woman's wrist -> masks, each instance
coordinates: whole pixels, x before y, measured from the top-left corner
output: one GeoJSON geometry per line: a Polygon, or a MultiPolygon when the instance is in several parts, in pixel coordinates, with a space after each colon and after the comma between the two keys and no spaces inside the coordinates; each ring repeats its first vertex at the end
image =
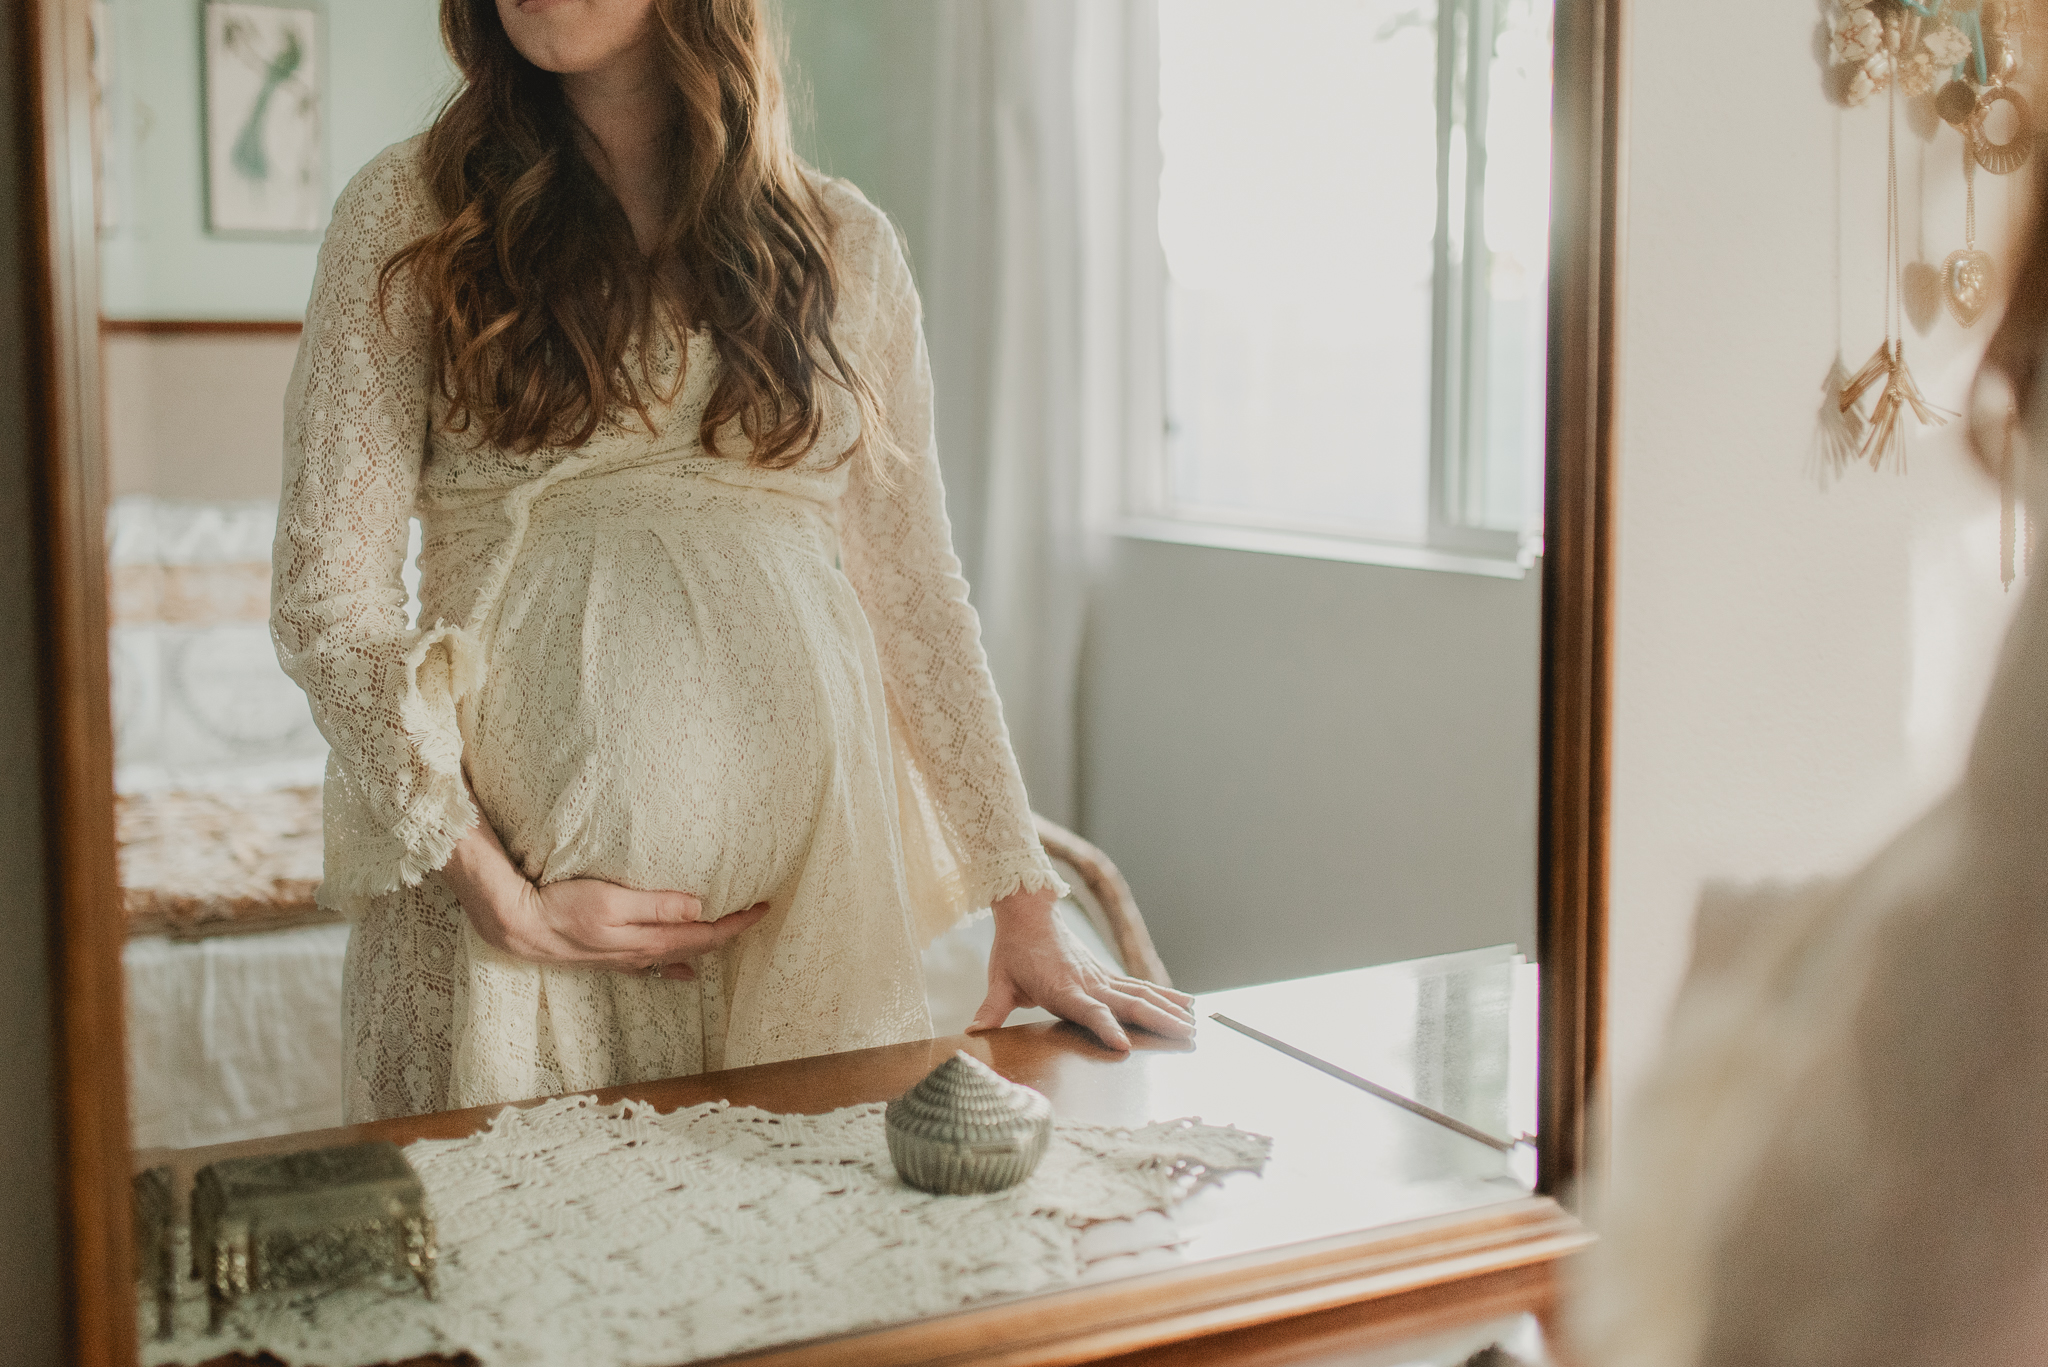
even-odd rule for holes
{"type": "Polygon", "coordinates": [[[495,946],[506,949],[513,925],[534,889],[510,858],[489,822],[480,814],[477,822],[458,842],[440,873],[478,933],[495,946]]]}
{"type": "Polygon", "coordinates": [[[991,908],[998,930],[1035,928],[1051,924],[1057,897],[1051,889],[1020,890],[994,902],[991,908]]]}

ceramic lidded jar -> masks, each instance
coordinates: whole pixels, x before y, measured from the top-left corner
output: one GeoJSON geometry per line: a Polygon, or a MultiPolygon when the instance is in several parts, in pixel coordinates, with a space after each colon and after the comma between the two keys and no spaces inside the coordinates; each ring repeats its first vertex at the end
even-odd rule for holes
{"type": "Polygon", "coordinates": [[[1031,1174],[1048,1149],[1052,1131],[1052,1108],[1044,1094],[1008,1081],[964,1051],[959,1051],[886,1109],[885,1124],[889,1153],[905,1184],[936,1194],[973,1194],[999,1191],[1020,1183],[1031,1174]]]}

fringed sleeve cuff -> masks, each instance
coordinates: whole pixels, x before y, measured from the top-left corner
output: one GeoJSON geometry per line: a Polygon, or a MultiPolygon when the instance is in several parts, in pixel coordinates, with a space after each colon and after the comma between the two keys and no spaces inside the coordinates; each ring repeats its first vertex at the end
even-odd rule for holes
{"type": "Polygon", "coordinates": [[[417,883],[446,863],[460,839],[477,823],[478,814],[463,778],[458,703],[481,683],[481,656],[473,636],[457,627],[440,626],[424,634],[404,657],[404,685],[397,711],[412,762],[401,783],[394,785],[388,775],[371,785],[331,756],[326,787],[326,874],[318,898],[321,905],[352,915],[371,899],[417,883]],[[404,793],[394,821],[388,805],[395,786],[404,793]]]}
{"type": "Polygon", "coordinates": [[[1049,892],[1056,898],[1069,896],[1071,889],[1059,876],[1042,848],[1035,847],[987,859],[974,872],[975,878],[967,898],[968,906],[975,910],[992,906],[1006,897],[1022,892],[1049,892]]]}

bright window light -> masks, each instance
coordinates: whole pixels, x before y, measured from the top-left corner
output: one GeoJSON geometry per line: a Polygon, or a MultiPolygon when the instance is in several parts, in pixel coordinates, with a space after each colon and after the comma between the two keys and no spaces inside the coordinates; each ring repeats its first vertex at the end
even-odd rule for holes
{"type": "Polygon", "coordinates": [[[1549,164],[1549,0],[1444,0],[1443,9],[1402,0],[1158,0],[1159,182],[1157,232],[1164,260],[1164,438],[1160,476],[1140,481],[1164,506],[1138,510],[1158,516],[1511,554],[1539,528],[1549,164]]]}

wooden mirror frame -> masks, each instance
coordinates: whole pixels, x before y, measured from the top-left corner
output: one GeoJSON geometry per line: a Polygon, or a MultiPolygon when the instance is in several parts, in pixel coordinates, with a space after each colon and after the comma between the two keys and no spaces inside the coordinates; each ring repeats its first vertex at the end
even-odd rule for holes
{"type": "MultiPolygon", "coordinates": [[[[101,432],[89,33],[85,0],[16,0],[10,7],[12,125],[23,193],[7,208],[23,248],[33,489],[30,516],[39,530],[37,603],[52,1021],[70,1360],[95,1367],[131,1367],[136,1359],[120,908],[114,824],[104,513],[108,494],[101,432]]],[[[1601,1123],[1593,1108],[1601,1078],[1605,961],[1613,514],[1612,505],[1625,0],[1558,0],[1555,20],[1552,259],[1547,374],[1546,539],[1542,587],[1538,929],[1541,982],[1540,1191],[1569,1198],[1601,1123]]]]}

